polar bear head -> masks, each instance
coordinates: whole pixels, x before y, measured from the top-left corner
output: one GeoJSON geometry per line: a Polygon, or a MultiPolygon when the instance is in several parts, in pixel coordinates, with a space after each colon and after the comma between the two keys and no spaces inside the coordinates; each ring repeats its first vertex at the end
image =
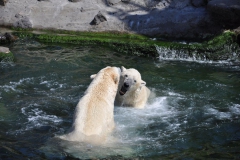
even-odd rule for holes
{"type": "Polygon", "coordinates": [[[116,67],[112,67],[108,66],[102,69],[96,74],[91,75],[90,78],[93,79],[100,79],[96,77],[101,77],[102,80],[106,75],[111,77],[115,84],[118,84],[121,71],[120,68],[116,67]]]}
{"type": "Polygon", "coordinates": [[[128,69],[122,66],[121,69],[121,75],[119,85],[119,94],[123,96],[126,92],[134,92],[141,90],[142,86],[145,86],[146,84],[146,82],[141,79],[141,75],[137,70],[132,68],[128,69]]]}

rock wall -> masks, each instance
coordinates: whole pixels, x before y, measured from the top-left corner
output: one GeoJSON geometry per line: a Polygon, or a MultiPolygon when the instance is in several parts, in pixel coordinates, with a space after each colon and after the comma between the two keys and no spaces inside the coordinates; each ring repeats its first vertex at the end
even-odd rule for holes
{"type": "Polygon", "coordinates": [[[0,1],[4,1],[4,5],[0,5],[0,26],[11,26],[25,28],[53,29],[57,29],[79,31],[91,31],[95,32],[104,31],[109,31],[132,32],[157,37],[190,38],[196,39],[205,37],[205,36],[221,32],[223,28],[218,22],[213,20],[212,7],[207,7],[211,0],[8,0],[6,4],[4,0],[0,0],[0,1]]]}

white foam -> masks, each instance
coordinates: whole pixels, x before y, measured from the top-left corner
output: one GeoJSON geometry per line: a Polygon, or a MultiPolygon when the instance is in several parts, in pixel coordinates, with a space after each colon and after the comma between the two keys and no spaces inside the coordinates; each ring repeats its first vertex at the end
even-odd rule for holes
{"type": "MultiPolygon", "coordinates": [[[[127,145],[138,144],[142,143],[143,142],[147,142],[154,141],[154,137],[149,137],[147,136],[148,132],[149,132],[147,128],[151,126],[159,123],[163,123],[167,125],[168,125],[168,129],[173,131],[179,128],[180,124],[178,123],[170,123],[169,120],[170,119],[177,115],[177,111],[172,107],[168,105],[168,101],[169,101],[168,97],[157,97],[152,103],[147,105],[145,109],[138,109],[122,107],[116,107],[115,119],[116,125],[115,132],[115,136],[120,139],[121,143],[123,143],[127,145]]],[[[160,133],[158,134],[163,134],[161,131],[155,130],[160,133]]]]}
{"type": "Polygon", "coordinates": [[[30,84],[34,82],[32,82],[33,78],[24,78],[22,79],[21,79],[17,82],[9,82],[9,84],[1,86],[0,87],[1,88],[6,92],[10,92],[13,91],[17,92],[21,92],[21,89],[18,89],[18,87],[24,84],[29,84],[30,82],[30,84]]]}
{"type": "Polygon", "coordinates": [[[41,106],[36,103],[32,104],[31,104],[27,107],[23,107],[21,110],[22,114],[26,116],[27,116],[27,123],[26,121],[25,126],[22,130],[26,131],[34,128],[46,125],[50,125],[55,124],[62,122],[62,119],[58,117],[55,115],[49,115],[40,109],[41,106]]]}
{"type": "Polygon", "coordinates": [[[229,109],[232,114],[235,115],[240,115],[240,104],[234,104],[234,105],[229,108],[231,109],[229,109]]]}
{"type": "MultiPolygon", "coordinates": [[[[169,96],[164,96],[155,98],[152,103],[147,105],[145,109],[138,109],[127,107],[123,107],[115,106],[114,116],[115,122],[115,129],[112,135],[113,136],[108,139],[107,143],[100,146],[97,146],[86,144],[79,142],[62,142],[61,144],[64,150],[75,157],[83,159],[100,158],[105,158],[109,156],[113,156],[120,155],[125,158],[132,157],[137,154],[139,154],[146,149],[147,146],[152,147],[159,148],[163,147],[161,143],[156,141],[160,138],[169,137],[173,133],[178,133],[181,124],[177,122],[171,123],[170,120],[174,118],[178,113],[176,109],[168,104],[169,100],[169,96]],[[161,124],[167,125],[167,127],[163,129],[156,126],[160,123],[161,124]],[[152,134],[159,136],[148,136],[152,134]],[[150,127],[156,127],[153,129],[150,127]]],[[[37,111],[34,112],[38,113],[37,111]]]]}
{"type": "Polygon", "coordinates": [[[218,109],[207,106],[206,113],[204,114],[208,115],[213,116],[216,118],[220,120],[231,120],[233,117],[238,116],[240,115],[240,105],[238,104],[234,104],[230,106],[229,106],[228,110],[227,110],[224,112],[218,110],[218,109]]]}
{"type": "Polygon", "coordinates": [[[212,108],[208,108],[207,111],[206,115],[207,114],[209,114],[215,116],[215,118],[220,119],[218,120],[230,119],[232,114],[229,112],[222,112],[216,109],[212,108]]]}
{"type": "Polygon", "coordinates": [[[51,91],[55,91],[57,89],[63,88],[67,86],[67,84],[65,83],[60,83],[53,80],[44,80],[42,77],[41,80],[40,85],[44,85],[49,88],[50,88],[51,91]]]}
{"type": "Polygon", "coordinates": [[[41,84],[49,84],[49,81],[43,81],[41,82],[39,83],[41,84]]]}

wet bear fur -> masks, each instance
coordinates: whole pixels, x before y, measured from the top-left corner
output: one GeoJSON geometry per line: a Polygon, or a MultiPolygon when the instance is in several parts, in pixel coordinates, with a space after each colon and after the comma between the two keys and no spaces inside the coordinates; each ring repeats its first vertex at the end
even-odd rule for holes
{"type": "Polygon", "coordinates": [[[97,74],[91,75],[92,81],[88,88],[85,92],[83,97],[80,100],[76,107],[74,115],[73,122],[71,130],[67,135],[61,136],[61,138],[69,141],[83,141],[92,143],[96,144],[103,143],[114,128],[115,125],[114,120],[114,101],[117,91],[119,83],[120,75],[120,68],[114,67],[107,67],[100,70],[97,74]]]}
{"type": "Polygon", "coordinates": [[[121,69],[121,75],[118,90],[115,101],[115,105],[120,106],[125,106],[137,108],[142,109],[144,108],[146,104],[150,94],[150,90],[146,87],[146,82],[141,79],[141,75],[137,70],[133,68],[127,69],[126,68],[122,66],[121,69]]]}

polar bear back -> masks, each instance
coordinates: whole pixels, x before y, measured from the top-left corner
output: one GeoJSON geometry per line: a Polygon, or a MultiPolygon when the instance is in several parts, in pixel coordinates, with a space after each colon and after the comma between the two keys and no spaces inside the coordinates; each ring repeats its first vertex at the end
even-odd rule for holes
{"type": "Polygon", "coordinates": [[[114,101],[116,94],[120,77],[120,70],[116,67],[106,67],[98,72],[85,92],[83,97],[80,100],[76,107],[73,119],[72,131],[66,135],[65,139],[72,141],[82,141],[86,140],[86,138],[90,139],[94,136],[100,139],[105,136],[113,130],[114,126],[113,110],[114,108],[114,101]]]}

